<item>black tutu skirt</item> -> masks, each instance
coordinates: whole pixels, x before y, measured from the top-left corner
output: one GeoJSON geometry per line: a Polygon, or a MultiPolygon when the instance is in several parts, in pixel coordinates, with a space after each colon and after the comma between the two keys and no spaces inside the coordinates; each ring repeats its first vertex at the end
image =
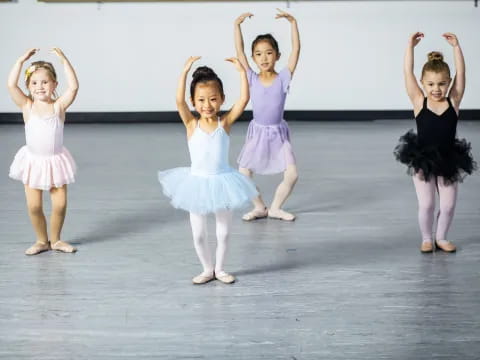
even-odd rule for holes
{"type": "Polygon", "coordinates": [[[447,149],[442,149],[437,147],[427,146],[423,146],[419,144],[417,135],[413,130],[409,130],[407,133],[400,137],[399,144],[395,147],[394,152],[396,159],[408,167],[407,173],[411,175],[419,172],[422,174],[425,181],[429,181],[433,177],[440,176],[444,178],[446,184],[450,184],[463,181],[464,177],[477,169],[477,165],[471,154],[471,145],[464,139],[455,139],[454,145],[447,149]]]}

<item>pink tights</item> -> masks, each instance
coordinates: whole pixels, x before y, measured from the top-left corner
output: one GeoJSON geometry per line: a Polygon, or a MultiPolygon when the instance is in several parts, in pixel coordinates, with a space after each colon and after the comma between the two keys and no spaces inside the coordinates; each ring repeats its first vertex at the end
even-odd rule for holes
{"type": "Polygon", "coordinates": [[[439,196],[439,209],[437,217],[436,241],[446,240],[448,230],[453,219],[457,196],[458,184],[445,184],[443,177],[432,178],[428,181],[424,181],[421,174],[414,174],[413,181],[415,186],[418,202],[418,219],[423,241],[427,241],[431,242],[433,238],[432,234],[433,230],[435,205],[435,193],[437,192],[439,196]]]}

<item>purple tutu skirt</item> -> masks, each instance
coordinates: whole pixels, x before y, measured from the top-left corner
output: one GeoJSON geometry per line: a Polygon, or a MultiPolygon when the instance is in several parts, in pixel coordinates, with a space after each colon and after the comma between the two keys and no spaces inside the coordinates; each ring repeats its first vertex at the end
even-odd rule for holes
{"type": "Polygon", "coordinates": [[[253,120],[249,123],[245,143],[237,160],[240,167],[248,169],[257,174],[272,174],[284,172],[288,165],[295,164],[295,158],[290,141],[290,135],[288,126],[286,121],[282,120],[278,125],[262,125],[253,120]]]}

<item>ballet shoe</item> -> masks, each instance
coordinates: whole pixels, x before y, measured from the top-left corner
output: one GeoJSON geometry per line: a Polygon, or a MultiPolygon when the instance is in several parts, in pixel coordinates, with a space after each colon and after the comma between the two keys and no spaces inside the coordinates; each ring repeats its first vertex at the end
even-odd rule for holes
{"type": "Polygon", "coordinates": [[[452,243],[446,240],[437,240],[435,243],[437,249],[448,253],[455,252],[456,252],[456,246],[452,243]]]}
{"type": "Polygon", "coordinates": [[[268,210],[266,207],[262,210],[254,209],[251,211],[247,213],[242,216],[242,220],[247,221],[253,221],[259,219],[266,218],[268,215],[268,210]]]}
{"type": "Polygon", "coordinates": [[[50,250],[50,247],[48,242],[46,243],[37,241],[37,242],[30,247],[25,251],[25,255],[31,256],[32,255],[36,255],[46,251],[50,250]]]}
{"type": "Polygon", "coordinates": [[[63,241],[59,240],[52,244],[51,245],[52,250],[58,251],[59,252],[70,253],[74,253],[78,250],[76,248],[69,244],[63,241]]]}
{"type": "Polygon", "coordinates": [[[235,280],[236,280],[234,276],[223,271],[222,272],[216,273],[215,274],[215,278],[223,283],[227,284],[231,284],[235,282],[235,280]]]}
{"type": "Polygon", "coordinates": [[[193,284],[198,285],[207,283],[215,279],[213,272],[210,274],[201,273],[200,275],[195,276],[192,280],[193,284]]]}
{"type": "Polygon", "coordinates": [[[296,219],[295,215],[292,214],[285,211],[281,209],[275,210],[269,209],[268,212],[268,217],[272,219],[287,221],[293,221],[296,219]]]}
{"type": "Polygon", "coordinates": [[[432,253],[434,249],[432,241],[423,241],[421,245],[420,250],[423,253],[432,253]]]}

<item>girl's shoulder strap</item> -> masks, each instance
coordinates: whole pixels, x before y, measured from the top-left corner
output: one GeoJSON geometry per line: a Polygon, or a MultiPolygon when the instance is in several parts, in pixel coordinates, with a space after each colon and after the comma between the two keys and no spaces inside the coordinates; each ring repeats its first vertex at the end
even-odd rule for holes
{"type": "Polygon", "coordinates": [[[31,99],[28,99],[25,105],[22,109],[23,117],[25,125],[27,123],[28,123],[31,117],[32,112],[33,102],[31,99]]]}
{"type": "Polygon", "coordinates": [[[33,102],[32,100],[28,102],[27,105],[27,110],[29,114],[31,114],[33,110],[33,102]]]}
{"type": "Polygon", "coordinates": [[[415,107],[415,103],[414,106],[414,116],[416,120],[418,116],[426,110],[427,110],[427,99],[428,98],[424,97],[422,106],[421,108],[417,110],[415,107]],[[415,115],[416,110],[417,112],[415,115]]]}
{"type": "Polygon", "coordinates": [[[449,107],[453,107],[452,103],[449,97],[446,98],[449,105],[449,107]]]}
{"type": "Polygon", "coordinates": [[[63,109],[61,104],[56,101],[55,101],[53,105],[54,113],[61,121],[65,122],[65,110],[63,109]]]}
{"type": "Polygon", "coordinates": [[[458,106],[456,108],[455,106],[452,102],[452,101],[448,96],[447,99],[449,105],[449,109],[451,108],[455,113],[458,119],[459,114],[459,110],[460,110],[458,106]]]}
{"type": "Polygon", "coordinates": [[[427,97],[424,97],[423,103],[423,107],[421,108],[426,109],[427,107],[427,97]]]}

